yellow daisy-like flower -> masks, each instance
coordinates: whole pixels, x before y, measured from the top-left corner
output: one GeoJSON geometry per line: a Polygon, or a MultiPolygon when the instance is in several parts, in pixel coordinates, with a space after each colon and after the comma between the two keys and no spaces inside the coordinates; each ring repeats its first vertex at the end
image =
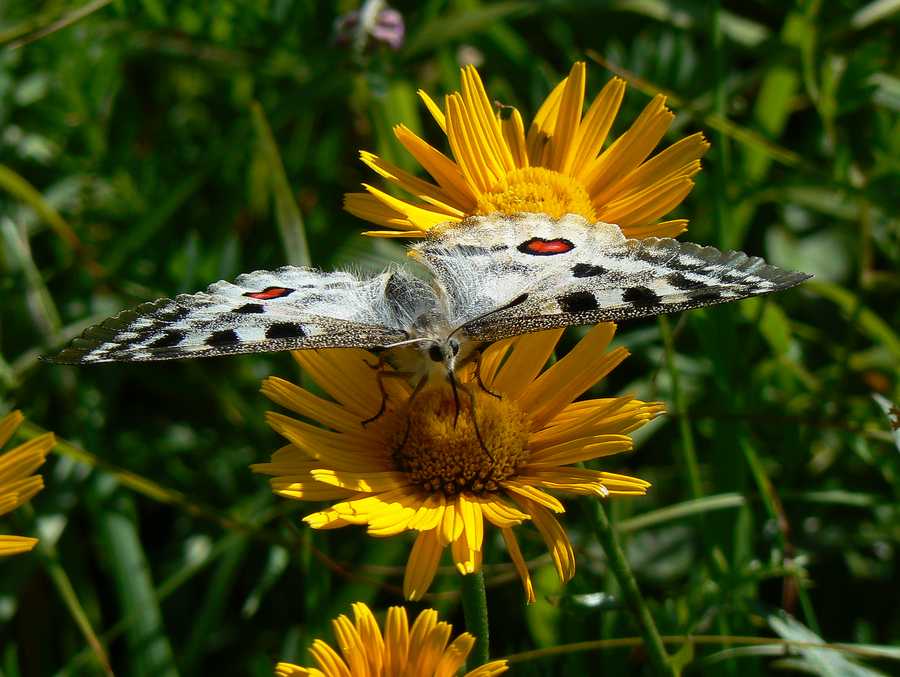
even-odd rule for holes
{"type": "Polygon", "coordinates": [[[551,492],[604,497],[615,495],[643,495],[650,484],[635,478],[572,465],[632,449],[630,433],[662,411],[662,405],[624,397],[574,401],[628,356],[624,347],[606,352],[616,326],[608,323],[594,327],[569,353],[544,371],[563,330],[549,330],[491,344],[479,360],[480,386],[473,366],[458,373],[462,391],[456,401],[449,386],[427,387],[409,403],[414,390],[404,379],[382,378],[387,393],[386,413],[365,427],[361,422],[378,412],[383,401],[372,355],[362,350],[295,351],[295,360],[334,401],[328,401],[278,377],[263,382],[262,392],[277,403],[321,425],[317,425],[269,411],[268,423],[291,443],[275,452],[270,462],[253,466],[254,471],[270,475],[274,493],[302,501],[338,501],[329,507],[304,518],[316,530],[352,525],[367,525],[369,535],[387,537],[412,529],[418,532],[405,572],[404,593],[409,599],[421,599],[435,575],[443,550],[449,545],[457,568],[463,575],[481,570],[485,522],[499,528],[531,602],[534,598],[530,577],[512,528],[531,519],[550,550],[561,580],[572,578],[576,565],[570,541],[554,514],[565,512],[562,504],[551,492]]]}
{"type": "Polygon", "coordinates": [[[422,90],[418,94],[449,140],[452,160],[401,124],[393,128],[397,139],[435,181],[424,181],[364,150],[360,159],[386,180],[412,195],[414,200],[399,199],[365,183],[366,192],[345,195],[345,208],[354,215],[392,230],[368,231],[367,235],[390,237],[418,237],[434,226],[476,214],[534,212],[559,217],[567,213],[579,214],[591,222],[601,221],[618,224],[627,237],[674,236],[686,230],[687,219],[657,222],[684,199],[695,184],[691,177],[700,170],[700,159],[710,146],[699,132],[681,140],[647,160],[674,118],[662,95],[655,96],[628,130],[603,149],[627,86],[619,77],[610,80],[582,116],[585,93],[585,63],[578,62],[541,105],[526,135],[520,112],[511,106],[493,107],[475,68],[469,65],[461,70],[461,91],[446,96],[443,109],[422,90]]]}
{"type": "MultiPolygon", "coordinates": [[[[0,515],[7,513],[24,504],[44,487],[42,476],[33,474],[44,462],[47,454],[56,442],[52,433],[46,433],[0,455],[0,515]]],[[[35,538],[7,535],[0,535],[0,556],[7,556],[27,552],[33,549],[39,540],[35,538]]],[[[4,445],[25,419],[20,411],[13,411],[0,420],[0,448],[4,445]]]]}
{"type": "MultiPolygon", "coordinates": [[[[414,675],[418,677],[453,677],[464,664],[475,643],[475,637],[465,632],[448,644],[453,626],[445,622],[438,622],[438,612],[431,608],[421,612],[410,629],[405,608],[392,606],[388,611],[384,636],[372,613],[363,602],[352,604],[354,623],[343,614],[332,622],[341,651],[341,655],[323,640],[316,639],[309,650],[319,668],[305,668],[289,663],[279,663],[274,670],[277,677],[387,677],[398,675],[414,675]]],[[[500,660],[487,663],[467,673],[465,677],[491,677],[507,671],[507,661],[500,660]]]]}

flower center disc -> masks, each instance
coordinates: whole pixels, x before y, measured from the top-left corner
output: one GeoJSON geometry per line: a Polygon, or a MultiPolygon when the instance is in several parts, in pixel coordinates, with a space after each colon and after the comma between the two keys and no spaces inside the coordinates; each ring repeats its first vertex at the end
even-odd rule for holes
{"type": "Polygon", "coordinates": [[[587,192],[581,184],[573,178],[552,170],[541,167],[528,167],[514,170],[505,175],[492,190],[481,195],[477,204],[477,213],[485,215],[498,212],[506,214],[525,212],[543,213],[553,218],[558,218],[569,213],[579,214],[590,222],[596,221],[596,213],[587,192]]]}
{"type": "Polygon", "coordinates": [[[460,391],[459,415],[455,422],[456,408],[450,387],[429,388],[416,397],[410,408],[387,415],[385,423],[387,439],[399,468],[409,474],[412,482],[429,492],[441,491],[448,496],[463,491],[480,492],[497,490],[501,481],[515,474],[520,465],[527,460],[530,422],[525,412],[507,398],[497,398],[473,386],[478,432],[473,424],[471,398],[460,391]]]}

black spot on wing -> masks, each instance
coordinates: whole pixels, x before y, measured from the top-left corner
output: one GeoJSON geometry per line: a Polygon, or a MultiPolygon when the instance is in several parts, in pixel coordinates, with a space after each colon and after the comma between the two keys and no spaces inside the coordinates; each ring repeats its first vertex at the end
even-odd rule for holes
{"type": "Polygon", "coordinates": [[[652,290],[646,287],[640,286],[635,286],[625,290],[622,295],[622,300],[636,306],[648,306],[660,304],[660,297],[652,290]]]}
{"type": "Polygon", "coordinates": [[[262,304],[254,303],[248,303],[234,309],[232,312],[244,314],[259,314],[265,312],[264,308],[262,304]]]}
{"type": "Polygon", "coordinates": [[[573,276],[577,278],[595,277],[603,275],[607,272],[603,267],[585,263],[579,263],[572,267],[573,276]]]}
{"type": "Polygon", "coordinates": [[[188,307],[178,306],[174,308],[169,308],[155,315],[155,318],[166,322],[177,322],[187,317],[191,311],[188,307]]]}
{"type": "Polygon", "coordinates": [[[671,286],[681,290],[688,290],[701,289],[708,286],[705,282],[688,278],[684,274],[676,272],[677,273],[671,273],[665,277],[666,280],[671,286]]]}
{"type": "Polygon", "coordinates": [[[306,334],[302,326],[298,324],[286,322],[272,323],[266,328],[265,335],[267,339],[278,339],[303,338],[306,334]]]}
{"type": "Polygon", "coordinates": [[[205,341],[206,344],[212,347],[222,347],[236,344],[240,342],[239,337],[233,329],[214,331],[205,341]]]}
{"type": "Polygon", "coordinates": [[[599,306],[598,302],[594,294],[588,291],[575,291],[556,298],[562,311],[568,313],[579,313],[597,310],[599,306]]]}
{"type": "Polygon", "coordinates": [[[695,302],[699,302],[703,304],[711,304],[716,302],[722,298],[721,292],[716,289],[711,288],[707,289],[702,289],[690,294],[691,301],[695,302]]]}
{"type": "Polygon", "coordinates": [[[459,244],[460,245],[455,245],[448,250],[453,252],[453,253],[465,256],[471,256],[488,255],[492,253],[508,249],[508,245],[499,244],[486,247],[477,245],[459,244]]]}
{"type": "Polygon", "coordinates": [[[178,345],[186,338],[187,334],[184,330],[171,329],[165,331],[161,337],[148,344],[148,348],[165,348],[174,347],[178,345]]]}

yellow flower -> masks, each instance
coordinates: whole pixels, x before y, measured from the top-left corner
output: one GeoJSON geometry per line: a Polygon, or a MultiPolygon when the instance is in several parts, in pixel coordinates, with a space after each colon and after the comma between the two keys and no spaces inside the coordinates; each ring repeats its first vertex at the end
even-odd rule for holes
{"type": "MultiPolygon", "coordinates": [[[[310,651],[319,668],[305,668],[282,662],[275,667],[276,677],[373,677],[403,675],[415,675],[419,677],[453,677],[462,666],[475,643],[475,637],[465,632],[448,644],[452,629],[451,624],[437,621],[438,612],[431,608],[421,612],[410,629],[405,608],[392,606],[388,611],[384,636],[368,607],[362,602],[353,603],[354,623],[343,614],[332,622],[343,657],[322,640],[315,640],[310,651]]],[[[491,677],[507,671],[507,664],[504,659],[487,663],[467,673],[465,677],[491,677]]]]}
{"type": "MultiPolygon", "coordinates": [[[[5,453],[0,456],[0,516],[24,504],[43,488],[42,476],[31,474],[43,464],[46,456],[55,443],[53,433],[47,433],[31,440],[5,453]]],[[[0,535],[0,556],[7,556],[31,551],[37,543],[39,539],[17,536],[0,535]]],[[[0,448],[4,445],[23,421],[25,417],[18,411],[14,411],[0,419],[0,448]]]]}
{"type": "Polygon", "coordinates": [[[625,81],[611,78],[582,117],[585,89],[585,63],[578,62],[541,105],[526,135],[520,112],[511,106],[492,107],[477,70],[470,65],[461,70],[461,91],[446,96],[443,110],[422,90],[418,94],[449,140],[452,160],[401,124],[393,129],[398,140],[434,180],[434,184],[418,178],[369,152],[361,152],[361,160],[386,180],[412,195],[414,200],[402,200],[365,183],[366,193],[350,193],[345,196],[345,208],[354,215],[392,230],[370,231],[366,235],[390,237],[418,237],[437,224],[458,221],[467,216],[500,213],[537,212],[556,217],[575,212],[591,222],[602,221],[618,224],[628,237],[674,236],[686,230],[687,219],[656,222],[684,199],[694,185],[691,177],[700,170],[700,159],[709,146],[700,132],[685,138],[646,160],[663,137],[674,116],[665,106],[665,97],[657,94],[627,131],[602,149],[624,96],[625,81]]]}
{"type": "Polygon", "coordinates": [[[315,529],[367,524],[369,535],[387,537],[412,529],[418,532],[406,569],[403,592],[409,599],[421,599],[433,579],[444,548],[449,545],[458,571],[464,575],[481,570],[485,521],[499,529],[531,601],[535,600],[529,574],[512,528],[531,519],[550,551],[562,581],[574,576],[575,564],[571,543],[553,513],[565,512],[562,503],[548,491],[592,496],[643,495],[650,484],[635,478],[572,465],[632,449],[630,433],[662,411],[662,405],[623,397],[573,402],[627,356],[625,348],[605,352],[616,326],[607,322],[594,328],[564,357],[543,371],[563,330],[551,330],[497,342],[485,350],[479,365],[482,389],[472,366],[458,374],[462,389],[456,401],[449,386],[426,387],[411,403],[412,387],[403,379],[385,378],[387,412],[364,427],[361,422],[377,413],[382,402],[372,355],[362,350],[295,351],[295,360],[334,401],[326,400],[280,378],[268,378],[261,391],[272,400],[320,426],[269,411],[268,423],[291,443],[274,453],[270,462],[253,466],[254,471],[274,476],[270,483],[275,494],[302,501],[338,501],[304,520],[315,529]],[[477,426],[473,425],[471,398],[474,398],[477,426]]]}

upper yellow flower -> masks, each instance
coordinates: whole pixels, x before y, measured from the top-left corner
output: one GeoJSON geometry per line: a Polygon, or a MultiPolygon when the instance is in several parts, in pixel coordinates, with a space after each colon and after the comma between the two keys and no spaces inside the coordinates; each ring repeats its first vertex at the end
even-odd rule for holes
{"type": "Polygon", "coordinates": [[[263,384],[263,394],[321,427],[270,411],[268,422],[291,443],[274,453],[271,462],[252,466],[256,472],[272,475],[272,489],[281,496],[306,501],[338,501],[329,507],[304,518],[315,529],[366,524],[370,535],[384,537],[412,530],[419,532],[406,567],[404,594],[418,600],[428,589],[447,545],[461,574],[480,571],[486,521],[500,530],[531,602],[534,598],[530,576],[512,528],[531,519],[550,550],[562,581],[575,575],[574,555],[567,535],[553,514],[565,512],[562,503],[549,492],[600,496],[645,494],[647,481],[572,465],[632,449],[629,433],[660,413],[663,406],[624,397],[573,402],[627,356],[625,348],[605,352],[616,326],[607,322],[594,328],[564,357],[543,371],[563,330],[544,331],[494,343],[484,352],[476,373],[472,365],[458,374],[461,392],[457,401],[447,386],[429,387],[411,399],[414,390],[404,379],[382,379],[387,393],[386,413],[365,427],[362,423],[383,405],[372,355],[361,350],[298,351],[293,357],[334,401],[325,400],[280,378],[268,378],[263,384]]]}
{"type": "Polygon", "coordinates": [[[345,196],[345,208],[355,215],[393,230],[371,231],[364,234],[388,237],[418,237],[436,225],[474,215],[527,212],[544,213],[554,217],[576,212],[591,222],[602,221],[618,224],[628,237],[675,236],[687,228],[687,219],[656,222],[681,202],[694,186],[691,177],[700,170],[700,159],[709,146],[700,132],[683,139],[647,160],[675,116],[665,106],[665,97],[657,94],[628,130],[603,149],[624,94],[626,82],[616,77],[608,82],[582,117],[585,89],[585,63],[578,62],[541,105],[526,135],[520,112],[511,106],[493,107],[475,68],[469,65],[461,70],[461,91],[446,96],[443,110],[422,90],[418,94],[448,138],[452,160],[401,124],[393,129],[398,140],[432,177],[435,184],[418,178],[368,152],[361,152],[362,161],[375,171],[416,198],[412,201],[401,200],[365,183],[366,193],[350,193],[345,196]]]}
{"type": "MultiPolygon", "coordinates": [[[[0,516],[24,504],[43,488],[42,476],[31,474],[44,463],[46,455],[55,444],[53,433],[46,433],[0,455],[0,516]]],[[[39,540],[27,537],[0,535],[0,557],[31,551],[39,540]]],[[[4,445],[23,421],[25,417],[18,411],[13,411],[0,420],[0,448],[4,445]]]]}
{"type": "MultiPolygon", "coordinates": [[[[438,613],[432,609],[422,610],[410,629],[405,608],[392,606],[388,611],[384,636],[368,607],[362,602],[353,603],[354,623],[343,614],[332,622],[343,656],[322,640],[315,640],[310,651],[319,668],[305,668],[289,663],[279,663],[274,670],[277,677],[389,677],[400,675],[414,675],[418,677],[453,677],[464,664],[475,643],[475,637],[465,632],[448,644],[452,629],[451,624],[437,621],[438,613]]],[[[465,677],[491,677],[507,671],[507,664],[504,659],[487,663],[467,673],[465,677]]]]}

